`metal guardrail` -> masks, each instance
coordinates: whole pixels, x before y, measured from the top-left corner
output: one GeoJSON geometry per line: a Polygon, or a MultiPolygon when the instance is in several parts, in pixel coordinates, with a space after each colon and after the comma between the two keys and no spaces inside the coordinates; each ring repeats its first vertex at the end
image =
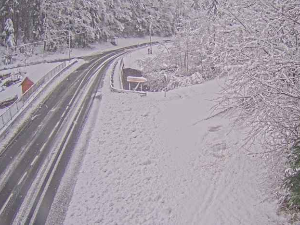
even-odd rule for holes
{"type": "Polygon", "coordinates": [[[18,114],[25,104],[27,104],[32,96],[37,91],[46,83],[67,66],[67,62],[63,62],[63,63],[53,69],[44,76],[36,83],[25,93],[14,103],[0,116],[0,130],[3,128],[18,114]]]}

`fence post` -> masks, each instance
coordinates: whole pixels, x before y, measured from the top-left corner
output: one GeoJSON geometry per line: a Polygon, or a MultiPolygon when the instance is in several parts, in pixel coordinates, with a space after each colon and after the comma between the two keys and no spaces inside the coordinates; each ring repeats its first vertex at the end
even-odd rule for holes
{"type": "Polygon", "coordinates": [[[13,117],[11,112],[11,108],[9,108],[10,115],[11,117],[11,121],[13,117]]]}
{"type": "Polygon", "coordinates": [[[4,115],[1,115],[3,124],[3,128],[5,126],[5,122],[3,116],[4,115]]]}

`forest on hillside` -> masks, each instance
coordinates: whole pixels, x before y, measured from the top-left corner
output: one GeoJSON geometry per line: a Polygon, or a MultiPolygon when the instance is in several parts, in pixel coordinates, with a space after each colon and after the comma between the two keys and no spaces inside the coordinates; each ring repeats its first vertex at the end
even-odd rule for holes
{"type": "MultiPolygon", "coordinates": [[[[169,36],[175,34],[176,27],[187,13],[181,5],[186,4],[184,0],[78,0],[0,0],[0,20],[1,44],[10,47],[17,45],[45,40],[50,40],[47,46],[48,50],[53,50],[54,43],[60,41],[66,37],[70,32],[72,36],[72,44],[80,47],[96,41],[105,41],[114,36],[121,37],[129,37],[149,35],[150,31],[152,35],[169,36]]],[[[197,1],[192,1],[194,5],[197,6],[197,1]]]]}

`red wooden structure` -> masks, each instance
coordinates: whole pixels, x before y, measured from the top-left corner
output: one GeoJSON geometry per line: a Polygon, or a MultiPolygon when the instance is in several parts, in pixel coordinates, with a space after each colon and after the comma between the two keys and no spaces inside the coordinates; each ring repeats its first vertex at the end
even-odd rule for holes
{"type": "Polygon", "coordinates": [[[29,88],[30,90],[30,87],[35,83],[32,81],[27,77],[22,81],[21,85],[22,87],[22,91],[23,95],[29,88]]]}

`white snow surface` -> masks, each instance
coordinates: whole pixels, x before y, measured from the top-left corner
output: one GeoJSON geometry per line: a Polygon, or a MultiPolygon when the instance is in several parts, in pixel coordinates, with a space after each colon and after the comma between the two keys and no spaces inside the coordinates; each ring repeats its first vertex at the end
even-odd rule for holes
{"type": "MultiPolygon", "coordinates": [[[[105,51],[114,50],[124,47],[146,43],[149,43],[150,40],[149,37],[144,37],[140,38],[118,38],[117,41],[117,46],[113,46],[110,42],[107,42],[95,44],[91,44],[89,48],[81,49],[76,49],[72,50],[72,56],[78,57],[81,56],[85,56],[93,54],[98,54],[105,51]]],[[[152,42],[157,42],[165,40],[170,40],[171,38],[158,37],[154,36],[153,38],[152,36],[152,42]]]]}
{"type": "Polygon", "coordinates": [[[247,149],[242,148],[240,144],[245,135],[246,128],[233,127],[230,120],[225,117],[218,116],[210,118],[212,114],[211,109],[215,102],[209,100],[216,98],[221,80],[215,80],[198,85],[168,92],[166,97],[161,93],[152,93],[145,97],[141,97],[136,94],[122,94],[109,92],[109,76],[106,76],[105,83],[102,91],[103,97],[100,109],[94,121],[94,127],[87,145],[86,154],[83,160],[65,220],[64,224],[152,224],[182,225],[191,224],[211,225],[222,224],[233,225],[237,224],[258,225],[287,224],[287,219],[277,214],[278,204],[274,193],[277,186],[277,175],[269,158],[260,153],[265,150],[257,144],[247,149]]]}
{"type": "Polygon", "coordinates": [[[126,55],[123,60],[125,69],[126,68],[131,68],[139,70],[143,70],[142,63],[141,65],[141,60],[145,60],[149,61],[153,59],[154,59],[157,54],[161,54],[159,53],[164,50],[160,45],[157,45],[152,47],[153,51],[153,54],[149,55],[148,52],[148,48],[142,48],[138,50],[131,52],[127,54],[126,55]]]}
{"type": "MultiPolygon", "coordinates": [[[[117,46],[112,45],[110,42],[106,42],[90,44],[89,47],[83,48],[75,48],[71,49],[70,57],[82,57],[87,56],[93,54],[98,54],[105,51],[114,50],[120,48],[138,44],[147,43],[150,41],[150,37],[144,37],[140,38],[117,38],[117,46]]],[[[65,45],[65,49],[60,49],[56,52],[43,52],[43,43],[36,48],[35,53],[30,56],[22,54],[18,54],[13,64],[7,65],[2,65],[0,61],[0,69],[9,68],[22,65],[26,65],[30,63],[37,62],[48,62],[52,60],[67,59],[69,58],[69,50],[65,45]]],[[[170,38],[155,37],[156,36],[152,37],[152,42],[165,40],[169,40],[170,38]]],[[[0,46],[0,53],[1,51],[0,58],[5,55],[5,51],[3,47],[0,46]]]]}
{"type": "MultiPolygon", "coordinates": [[[[50,80],[49,83],[43,85],[41,90],[40,90],[32,96],[32,100],[37,95],[36,99],[32,101],[31,100],[26,104],[24,105],[31,104],[31,108],[30,106],[27,110],[26,109],[24,115],[18,118],[17,121],[14,121],[14,125],[10,127],[8,135],[4,137],[0,143],[0,152],[5,149],[4,148],[9,142],[17,133],[22,125],[25,121],[32,117],[32,115],[37,108],[41,106],[40,105],[43,101],[57,86],[60,83],[68,76],[77,69],[85,63],[85,61],[83,60],[78,60],[78,63],[77,63],[68,69],[58,77],[55,77],[55,80],[50,80]]],[[[3,112],[7,109],[3,109],[2,114],[3,112]]],[[[72,61],[68,62],[72,64],[72,61]]],[[[1,114],[1,109],[0,111],[0,116],[1,114]]]]}
{"type": "MultiPolygon", "coordinates": [[[[4,74],[11,73],[13,77],[14,75],[15,74],[20,74],[23,78],[27,77],[29,78],[35,83],[39,80],[45,75],[61,63],[42,63],[44,64],[33,65],[26,67],[18,68],[2,71],[1,70],[0,74],[4,74]]],[[[10,98],[16,95],[21,96],[22,94],[22,89],[20,85],[22,83],[18,83],[6,88],[5,89],[4,91],[0,92],[0,101],[10,98]]],[[[12,78],[7,78],[8,81],[12,78]]]]}
{"type": "MultiPolygon", "coordinates": [[[[149,37],[145,37],[143,38],[121,38],[117,40],[117,46],[114,46],[109,42],[97,44],[93,44],[88,48],[82,49],[72,49],[71,57],[81,57],[90,55],[94,54],[98,54],[105,51],[114,50],[123,47],[149,42],[149,37]]],[[[35,65],[30,65],[25,67],[21,67],[0,71],[0,74],[5,74],[9,73],[16,74],[22,74],[23,78],[28,77],[35,83],[41,78],[61,63],[62,62],[56,63],[42,63],[35,65]]],[[[15,63],[17,64],[21,62],[26,59],[28,63],[29,62],[37,62],[42,59],[48,61],[68,58],[68,49],[65,49],[63,53],[58,52],[54,53],[47,53],[47,55],[37,54],[33,56],[28,61],[27,57],[23,59],[21,55],[19,60],[15,63]]],[[[18,83],[4,89],[4,91],[0,91],[0,102],[11,98],[18,94],[19,98],[22,94],[20,83],[18,83]]],[[[164,40],[170,38],[152,37],[152,41],[159,41],[164,40]]],[[[5,67],[14,66],[16,65],[10,65],[6,66],[0,66],[0,68],[5,67]]],[[[131,55],[137,53],[132,53],[126,58],[131,59],[131,55]]],[[[147,50],[146,48],[141,50],[144,54],[147,50]]],[[[1,115],[6,109],[0,111],[1,115]]],[[[12,78],[6,78],[9,80],[12,78]]],[[[138,51],[139,55],[141,53],[138,51]]],[[[133,59],[136,61],[136,58],[133,59]]]]}

